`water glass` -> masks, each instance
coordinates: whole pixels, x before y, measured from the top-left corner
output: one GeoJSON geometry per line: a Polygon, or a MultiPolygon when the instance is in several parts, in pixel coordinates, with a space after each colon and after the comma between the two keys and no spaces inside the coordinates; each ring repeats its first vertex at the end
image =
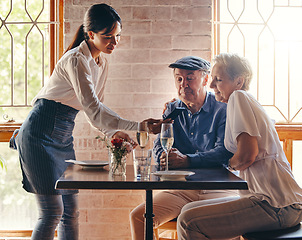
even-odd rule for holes
{"type": "Polygon", "coordinates": [[[134,149],[133,152],[133,156],[134,174],[136,179],[139,180],[149,180],[150,178],[151,166],[152,150],[142,149],[134,149]]]}

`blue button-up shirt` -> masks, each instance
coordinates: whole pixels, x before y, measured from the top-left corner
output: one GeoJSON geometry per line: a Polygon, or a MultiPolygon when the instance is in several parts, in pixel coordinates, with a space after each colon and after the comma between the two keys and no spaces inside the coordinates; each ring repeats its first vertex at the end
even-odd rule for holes
{"type": "MultiPolygon", "coordinates": [[[[216,101],[213,93],[208,92],[204,104],[200,110],[193,114],[191,112],[182,101],[178,100],[168,104],[167,108],[163,116],[164,117],[170,113],[177,107],[185,107],[186,109],[175,119],[173,124],[174,140],[173,148],[177,148],[181,153],[187,155],[189,158],[189,163],[191,168],[213,167],[228,163],[228,160],[232,157],[232,153],[227,151],[224,146],[225,123],[226,117],[226,104],[216,101]]],[[[163,150],[160,141],[160,133],[154,142],[153,153],[158,164],[159,162],[159,158],[163,150]]]]}

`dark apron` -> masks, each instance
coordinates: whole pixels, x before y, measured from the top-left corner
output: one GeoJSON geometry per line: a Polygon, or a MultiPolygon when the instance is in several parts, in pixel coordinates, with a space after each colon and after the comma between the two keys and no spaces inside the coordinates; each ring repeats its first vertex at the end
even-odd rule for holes
{"type": "MultiPolygon", "coordinates": [[[[75,153],[73,147],[73,140],[72,133],[75,124],[74,120],[78,112],[76,109],[51,100],[43,99],[38,99],[35,103],[32,110],[22,125],[16,138],[16,146],[19,153],[19,157],[20,161],[23,178],[23,187],[26,191],[38,194],[50,195],[63,194],[70,194],[77,193],[77,190],[55,190],[55,184],[57,180],[63,173],[69,164],[64,161],[70,159],[75,159],[75,153]]],[[[14,148],[14,135],[9,143],[14,148]]]]}

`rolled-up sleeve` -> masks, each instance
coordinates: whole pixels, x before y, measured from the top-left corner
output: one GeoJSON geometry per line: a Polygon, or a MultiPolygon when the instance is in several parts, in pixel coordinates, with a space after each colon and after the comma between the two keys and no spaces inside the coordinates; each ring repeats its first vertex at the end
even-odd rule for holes
{"type": "Polygon", "coordinates": [[[127,120],[122,118],[116,113],[102,103],[98,98],[96,94],[94,89],[94,85],[92,81],[92,75],[91,70],[85,57],[80,54],[72,57],[66,63],[66,70],[69,76],[69,80],[75,93],[77,98],[81,105],[85,113],[89,119],[92,125],[110,137],[118,130],[137,130],[137,122],[127,120]]]}

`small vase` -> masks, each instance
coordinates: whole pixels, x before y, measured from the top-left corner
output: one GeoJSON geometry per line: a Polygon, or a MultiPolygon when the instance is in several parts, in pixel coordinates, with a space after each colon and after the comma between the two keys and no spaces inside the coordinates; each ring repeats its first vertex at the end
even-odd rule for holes
{"type": "Polygon", "coordinates": [[[110,158],[110,172],[112,175],[113,176],[125,176],[126,174],[126,156],[122,157],[121,159],[117,159],[114,155],[114,154],[111,153],[109,154],[110,158]]]}

